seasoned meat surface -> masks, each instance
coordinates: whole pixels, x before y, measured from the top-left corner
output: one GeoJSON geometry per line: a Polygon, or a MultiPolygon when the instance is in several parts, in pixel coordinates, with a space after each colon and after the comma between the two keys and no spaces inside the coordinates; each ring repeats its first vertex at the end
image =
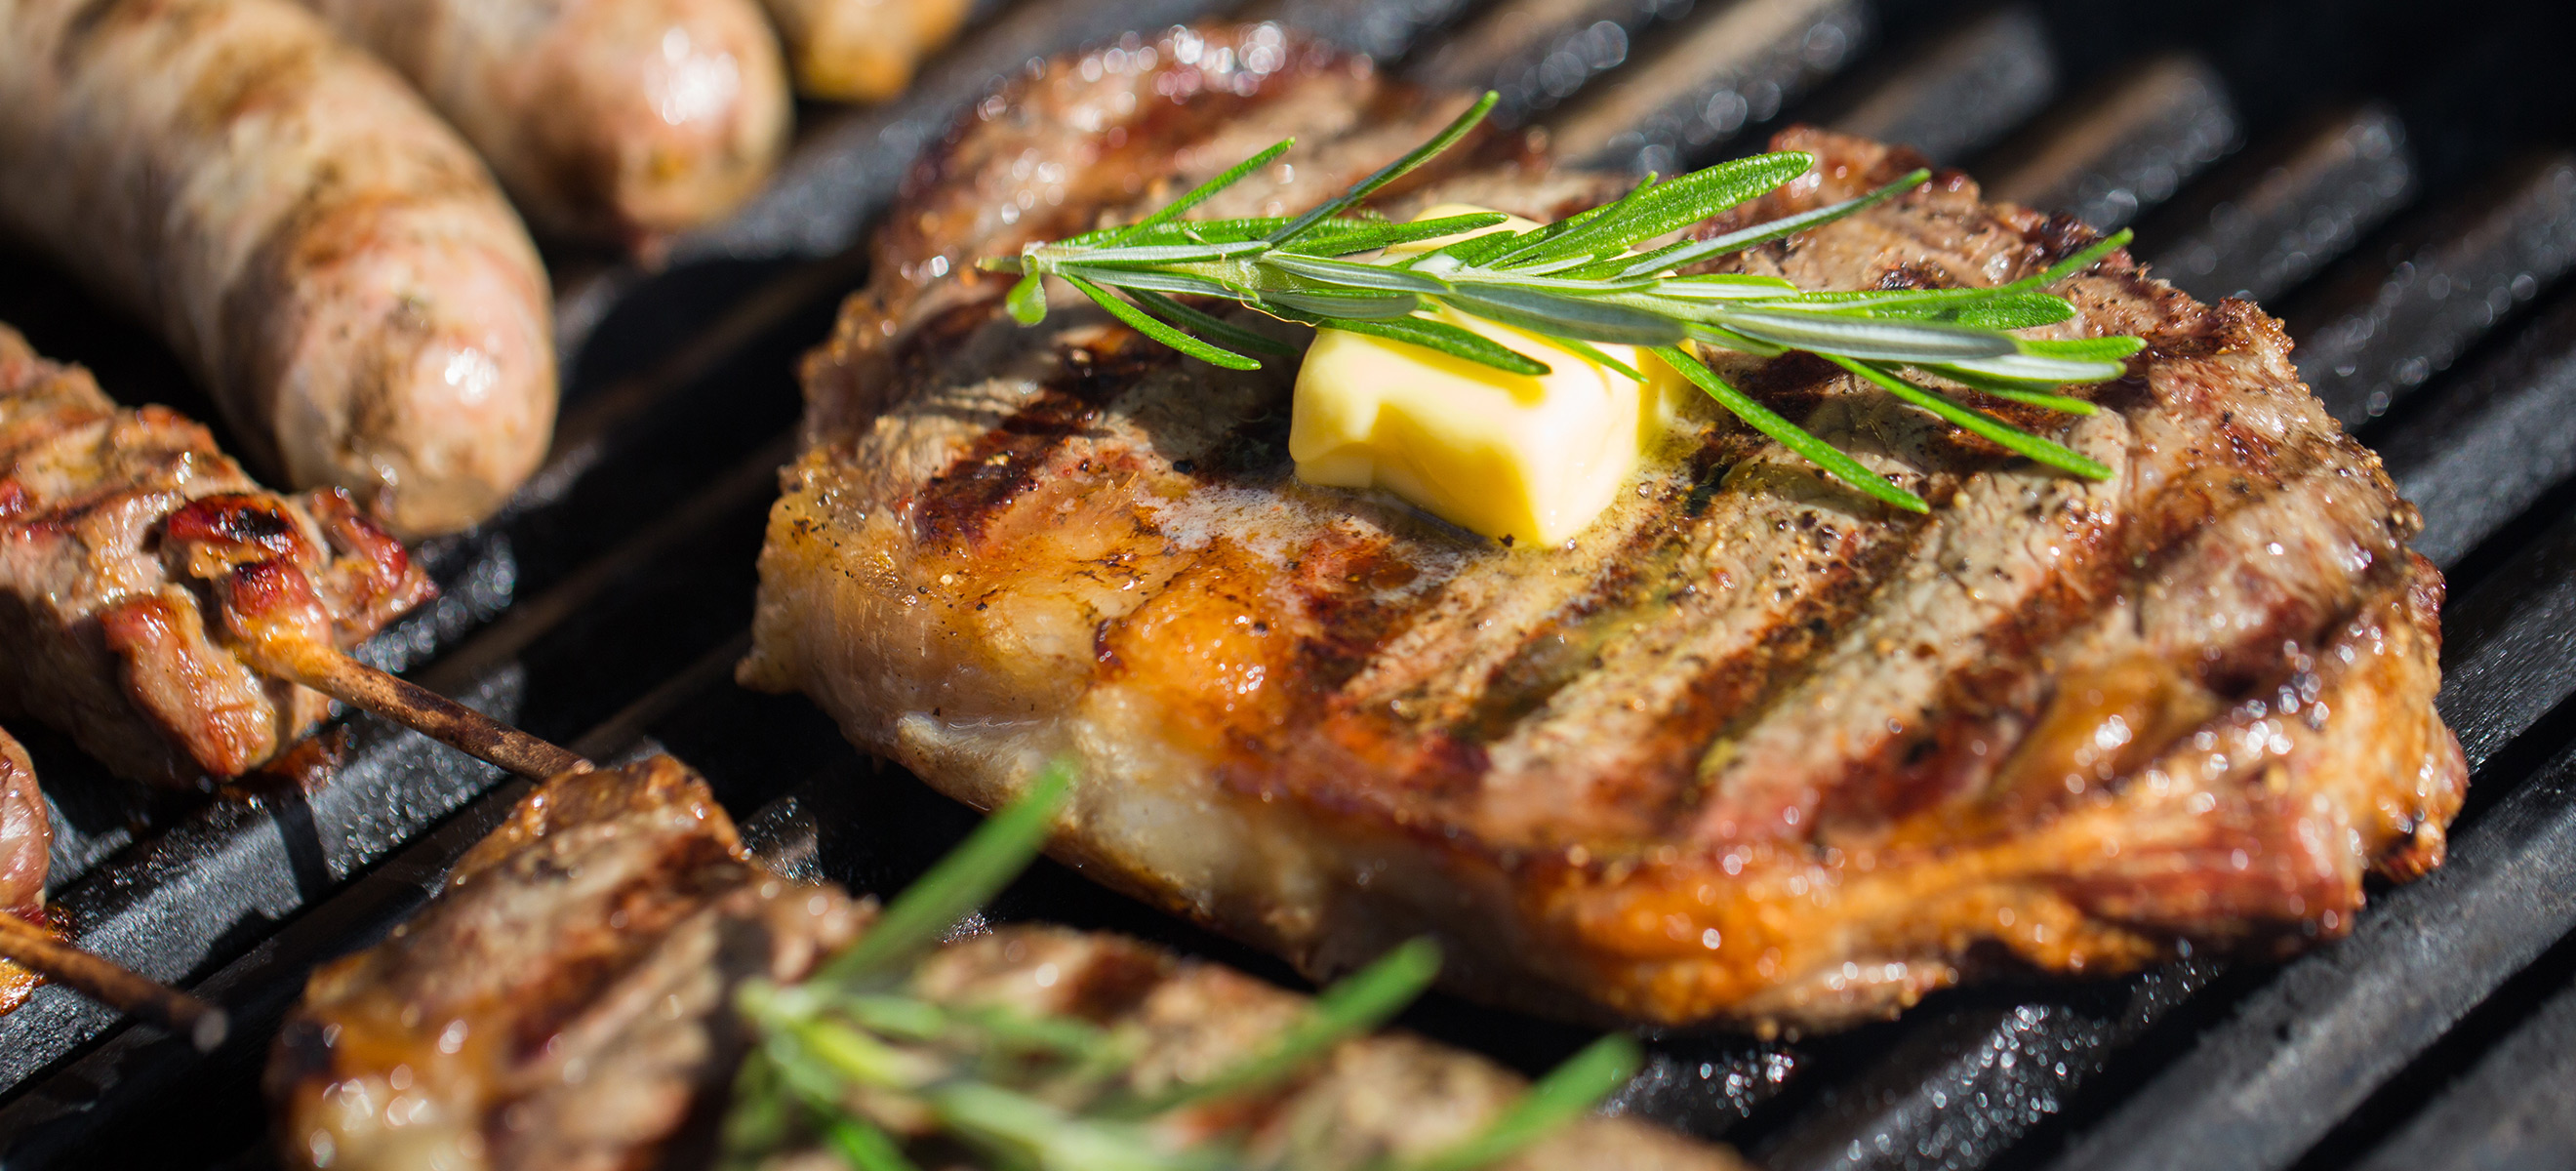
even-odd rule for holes
{"type": "Polygon", "coordinates": [[[0,729],[0,913],[27,915],[43,908],[51,838],[50,817],[32,765],[22,747],[4,729],[0,729]]]}
{"type": "Polygon", "coordinates": [[[253,672],[231,647],[250,633],[351,647],[430,595],[433,589],[404,549],[335,488],[291,499],[262,489],[220,451],[205,428],[162,407],[118,408],[85,370],[40,359],[16,332],[0,325],[0,648],[0,715],[33,717],[62,729],[120,776],[172,786],[234,776],[264,763],[308,733],[327,712],[323,695],[253,672]]]}
{"type": "MultiPolygon", "coordinates": [[[[1717,356],[1722,376],[1936,505],[1928,517],[1881,508],[1712,408],[1692,420],[1585,533],[1559,548],[1502,548],[1383,498],[1298,483],[1283,449],[1293,362],[1242,375],[1187,361],[1086,310],[1021,329],[972,258],[1141,213],[1185,184],[1293,132],[1301,146],[1211,216],[1300,207],[1417,141],[1456,108],[1295,44],[1247,67],[1268,29],[1173,35],[1147,53],[1060,61],[984,107],[925,168],[879,240],[876,275],[808,366],[807,447],[772,514],[748,684],[811,694],[857,742],[975,805],[1001,802],[1051,753],[1077,753],[1090,777],[1058,852],[1102,879],[1330,975],[1417,931],[1441,936],[1461,989],[1527,1007],[1593,1017],[1819,1029],[1889,1012],[1986,969],[2119,973],[2196,945],[2272,951],[2348,931],[2370,870],[2405,879],[2437,864],[2465,782],[2458,746],[2435,712],[2440,575],[2405,546],[2419,523],[2370,454],[2340,431],[2296,378],[2279,324],[2247,303],[2197,304],[2119,254],[2056,287],[2079,311],[2058,336],[2139,334],[2148,346],[2081,418],[1984,403],[2113,467],[2091,483],[2014,458],[1807,357],[1717,356]]],[[[1813,288],[1993,285],[2039,271],[2098,238],[2081,224],[1983,200],[1971,179],[1947,172],[1891,204],[1726,262],[1813,288]]],[[[1776,143],[1819,158],[1809,176],[1694,231],[1702,235],[1860,194],[1917,166],[1908,152],[1803,128],[1776,143]]],[[[1509,157],[1386,202],[1390,215],[1453,200],[1546,219],[1619,191],[1619,184],[1509,157]]]]}
{"type": "Polygon", "coordinates": [[[863,914],[839,889],[786,882],[750,864],[727,817],[695,774],[665,756],[625,768],[560,775],[523,799],[504,823],[459,860],[438,900],[380,945],[317,970],[278,1039],[268,1074],[288,1165],[336,1168],[521,1168],[569,1171],[647,1166],[690,1114],[728,1086],[746,1039],[727,1007],[733,986],[744,978],[796,979],[820,953],[850,939],[863,914]]]}
{"type": "MultiPolygon", "coordinates": [[[[356,1171],[398,1167],[579,1169],[700,1165],[705,1121],[716,1116],[746,1041],[727,1006],[732,987],[747,976],[790,981],[865,927],[874,910],[833,886],[789,882],[746,862],[732,825],[693,772],[664,756],[625,769],[561,775],[523,799],[507,821],[463,858],[437,901],[383,944],[318,971],[280,1037],[267,1075],[289,1165],[356,1171]]],[[[935,1003],[1069,1015],[1137,1034],[1140,1049],[1126,1088],[1146,1092],[1251,1058],[1300,1015],[1305,999],[1215,965],[1189,962],[1125,938],[1022,926],[946,946],[913,974],[911,992],[935,1003]]],[[[1428,1153],[1473,1133],[1518,1095],[1522,1080],[1485,1060],[1408,1037],[1388,1036],[1345,1041],[1313,1072],[1248,1101],[1238,1097],[1173,1119],[1175,1127],[1247,1125],[1256,1151],[1281,1154],[1287,1168],[1361,1168],[1392,1154],[1428,1153]]],[[[1501,1168],[1601,1171],[1733,1171],[1731,1156],[1633,1122],[1594,1118],[1571,1127],[1501,1168]]],[[[773,1158],[772,1168],[839,1165],[818,1151],[773,1158]]]]}

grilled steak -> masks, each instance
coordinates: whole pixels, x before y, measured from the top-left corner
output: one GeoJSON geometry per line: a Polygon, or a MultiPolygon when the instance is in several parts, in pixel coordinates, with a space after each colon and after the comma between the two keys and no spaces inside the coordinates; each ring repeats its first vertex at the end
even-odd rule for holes
{"type": "Polygon", "coordinates": [[[237,636],[301,638],[350,647],[431,594],[431,586],[400,544],[363,516],[347,494],[334,488],[291,499],[263,490],[218,449],[205,428],[164,408],[118,409],[85,371],[42,360],[16,332],[0,325],[0,649],[0,714],[32,716],[67,731],[83,748],[121,776],[168,785],[235,776],[274,757],[309,732],[328,711],[320,694],[255,673],[228,648],[237,636]]]}
{"type": "MultiPolygon", "coordinates": [[[[1888,1012],[1985,969],[2123,972],[2195,944],[2272,951],[2348,931],[2369,870],[2404,879],[2437,864],[2465,781],[2458,746],[2435,712],[2440,575],[2405,547],[2418,524],[2371,454],[2342,433],[2296,378],[2279,324],[2242,301],[2202,306],[2119,254],[2057,287],[2079,310],[2056,334],[2144,336],[2126,379],[2079,390],[2105,409],[2085,418],[1986,404],[2117,469],[2094,484],[2018,460],[1806,357],[1718,356],[1722,376],[1936,504],[1922,518],[1879,507],[1710,408],[1586,532],[1559,548],[1503,548],[1379,497],[1300,484],[1283,449],[1293,363],[1237,375],[1185,360],[1088,311],[1022,330],[971,260],[1141,211],[1275,138],[1297,134],[1293,184],[1237,186],[1211,216],[1296,209],[1416,141],[1457,109],[1253,28],[1170,36],[1144,53],[1061,61],[988,104],[927,166],[879,240],[876,276],[807,367],[807,444],[771,517],[749,684],[811,694],[857,742],[978,806],[1003,801],[1049,753],[1079,754],[1091,780],[1058,840],[1060,854],[1104,880],[1331,974],[1415,932],[1440,935],[1461,988],[1528,1008],[1659,1022],[1821,1028],[1888,1012]]],[[[1892,204],[1726,262],[1816,288],[1988,285],[2036,272],[2098,239],[2080,224],[1982,200],[1968,178],[1948,172],[1892,204]]],[[[1815,172],[1696,231],[1710,233],[1857,195],[1918,165],[1909,151],[1797,129],[1776,144],[1819,156],[1815,172]]],[[[1385,202],[1390,215],[1449,200],[1549,219],[1620,188],[1509,156],[1385,202]]]]}
{"type": "MultiPolygon", "coordinates": [[[[351,1171],[395,1167],[582,1169],[693,1165],[746,1042],[727,1006],[732,986],[751,975],[790,980],[810,969],[819,951],[849,941],[874,913],[833,886],[790,883],[746,861],[731,823],[692,772],[662,756],[622,770],[560,775],[523,800],[506,823],[461,859],[442,896],[389,941],[318,972],[280,1037],[268,1074],[288,1164],[351,1171]]],[[[1143,1041],[1133,1080],[1220,1068],[1255,1054],[1299,1015],[1304,999],[1214,965],[1185,962],[1142,943],[1057,929],[1023,926],[949,945],[916,971],[910,992],[933,1002],[1069,1015],[1138,1031],[1143,1041]]],[[[1317,1071],[1254,1100],[1226,1099],[1223,1120],[1186,1112],[1177,1124],[1249,1124],[1255,1150],[1286,1152],[1285,1167],[1363,1168],[1388,1153],[1429,1151],[1473,1132],[1517,1094],[1521,1080],[1481,1059],[1407,1037],[1345,1041],[1317,1071]]],[[[1740,1165],[1724,1153],[1622,1119],[1588,1119],[1502,1166],[1637,1171],[1725,1171],[1740,1165]]],[[[765,1163],[774,1168],[842,1166],[821,1151],[765,1163]]]]}

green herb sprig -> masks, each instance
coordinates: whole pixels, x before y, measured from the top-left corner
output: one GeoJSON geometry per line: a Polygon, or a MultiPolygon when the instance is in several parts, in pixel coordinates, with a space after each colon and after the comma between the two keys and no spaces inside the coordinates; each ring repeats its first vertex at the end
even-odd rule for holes
{"type": "MultiPolygon", "coordinates": [[[[1072,769],[1061,761],[889,904],[868,932],[799,985],[746,982],[735,1001],[759,1039],[737,1078],[723,1132],[723,1168],[750,1171],[770,1155],[819,1141],[857,1171],[918,1171],[914,1153],[923,1142],[971,1152],[987,1165],[1043,1171],[1222,1171],[1244,1165],[1243,1134],[1228,1130],[1178,1143],[1158,1122],[1195,1107],[1270,1090],[1305,1072],[1341,1041],[1375,1030],[1421,994],[1437,976],[1440,952],[1428,939],[1408,942],[1319,994],[1305,1014],[1231,1067],[1144,1093],[1129,1087],[1124,1076],[1141,1054],[1138,1035],[1082,1020],[934,1003],[907,990],[921,958],[1032,861],[1072,790],[1072,769]]],[[[1575,1054],[1472,1136],[1409,1162],[1374,1164],[1363,1171],[1471,1171],[1512,1156],[1588,1110],[1635,1074],[1640,1059],[1636,1043],[1616,1033],[1575,1054]]],[[[1278,1171],[1303,1171],[1294,1154],[1278,1171]]]]}
{"type": "Polygon", "coordinates": [[[1644,347],[1748,424],[1865,493],[1900,508],[1927,513],[1927,503],[1722,381],[1688,347],[1723,349],[1768,357],[1801,350],[1823,357],[1909,403],[2040,463],[2084,478],[2107,479],[2112,469],[2061,444],[2016,428],[1916,379],[1924,375],[2000,399],[2068,414],[2091,414],[2092,405],[2059,389],[2117,378],[2144,342],[2135,337],[2033,340],[2015,332],[2069,320],[2073,306],[2045,290],[2129,242],[2122,230],[2037,275],[1996,288],[1806,292],[1779,278],[1733,274],[1678,275],[1680,270],[1838,220],[1914,189],[1929,177],[1921,170],[1859,197],[1707,239],[1652,243],[1806,174],[1816,160],[1796,151],[1757,155],[1660,182],[1652,175],[1618,201],[1525,232],[1489,231],[1507,218],[1496,212],[1401,224],[1354,212],[1368,196],[1459,142],[1496,104],[1491,92],[1433,139],[1319,207],[1293,218],[1186,220],[1181,215],[1265,167],[1294,145],[1285,140],[1231,168],[1137,223],[1026,246],[1019,255],[980,259],[984,270],[1020,274],[1005,306],[1023,324],[1042,323],[1049,308],[1043,277],[1054,276],[1140,333],[1198,359],[1233,370],[1259,369],[1255,352],[1293,358],[1294,348],[1174,299],[1187,295],[1235,302],[1282,320],[1386,337],[1518,374],[1546,374],[1546,363],[1424,312],[1442,307],[1546,337],[1642,382],[1644,374],[1599,352],[1597,343],[1644,347]],[[1390,247],[1479,232],[1429,249],[1389,251],[1390,247]]]}

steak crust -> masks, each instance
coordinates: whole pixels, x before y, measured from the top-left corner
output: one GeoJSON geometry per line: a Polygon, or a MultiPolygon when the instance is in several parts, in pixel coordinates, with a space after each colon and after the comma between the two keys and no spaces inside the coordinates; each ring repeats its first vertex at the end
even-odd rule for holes
{"type": "MultiPolygon", "coordinates": [[[[1936,505],[1920,518],[1875,505],[1711,407],[1686,422],[1604,516],[1564,547],[1505,549],[1382,497],[1300,484],[1283,449],[1293,363],[1239,375],[1181,359],[1087,308],[1020,329],[972,258],[1120,219],[1292,132],[1291,186],[1238,186],[1216,216],[1300,208],[1424,138],[1463,102],[1409,91],[1257,26],[1171,35],[1147,49],[1061,60],[985,105],[924,168],[877,243],[878,270],[807,367],[807,447],[772,514],[748,684],[811,694],[854,740],[974,805],[1005,801],[1050,753],[1075,753],[1088,775],[1058,852],[1109,883],[1276,951],[1321,978],[1425,930],[1449,946],[1455,987],[1529,1009],[1666,1024],[1823,1028],[1883,1014],[1985,970],[2121,973],[2197,945],[2271,953],[2349,931],[2368,870],[2407,879],[2437,864],[2466,779],[2457,744],[2435,712],[2441,576],[2405,546],[2420,524],[2368,451],[2344,435],[2297,379],[2279,323],[2243,301],[2202,306],[2117,254],[2056,288],[2078,311],[2054,336],[2141,335],[2124,379],[2074,391],[2102,408],[2086,418],[1979,402],[2115,468],[2100,484],[2058,475],[1901,405],[1809,356],[1717,358],[1733,383],[1936,505]]],[[[1982,199],[1971,179],[1947,171],[1898,201],[1723,263],[1816,288],[1994,285],[2039,271],[2099,238],[2080,223],[1982,199]]],[[[1380,204],[1391,215],[1450,200],[1548,219],[1621,190],[1488,139],[1470,164],[1380,204]]],[[[1910,152],[1807,128],[1775,142],[1819,157],[1809,176],[1693,231],[1703,235],[1861,194],[1921,164],[1910,152]]]]}
{"type": "MultiPolygon", "coordinates": [[[[621,769],[560,775],[523,799],[503,825],[465,855],[434,904],[381,945],[319,970],[281,1033],[267,1074],[288,1166],[356,1171],[422,1167],[578,1171],[699,1165],[749,1037],[726,1007],[744,978],[800,979],[824,951],[850,942],[875,913],[834,885],[788,882],[747,860],[728,817],[695,774],[666,756],[621,769]]],[[[1126,938],[1045,927],[1014,927],[948,945],[915,971],[910,992],[933,1003],[1079,1017],[1134,1038],[1137,1060],[1114,1089],[1146,1095],[1259,1056],[1305,1015],[1306,999],[1217,965],[1192,962],[1126,938]]],[[[1245,1165],[1314,1169],[1374,1167],[1439,1150],[1488,1126],[1525,1088],[1521,1079],[1483,1059],[1406,1035],[1344,1040],[1307,1075],[1158,1120],[1177,1145],[1229,1127],[1249,1132],[1245,1165]]],[[[1627,1119],[1582,1119],[1498,1167],[1498,1171],[1739,1171],[1731,1154],[1627,1119]]],[[[766,1159],[768,1171],[810,1171],[847,1165],[822,1148],[766,1159]]]]}

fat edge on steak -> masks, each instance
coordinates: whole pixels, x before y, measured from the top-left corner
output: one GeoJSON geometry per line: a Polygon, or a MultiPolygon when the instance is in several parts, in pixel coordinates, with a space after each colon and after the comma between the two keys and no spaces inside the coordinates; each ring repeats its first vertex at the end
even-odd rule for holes
{"type": "MultiPolygon", "coordinates": [[[[1088,775],[1057,852],[1107,882],[1332,974],[1420,931],[1442,938],[1460,991],[1541,1011],[1658,1023],[1820,1028],[1893,1012],[1929,991],[2002,967],[2094,974],[2133,970],[2191,945],[2278,952],[2349,931],[2368,870],[2406,879],[2437,865],[2466,780],[2456,741],[2437,717],[2439,573],[2405,548],[2418,523],[2369,453],[2340,432],[2296,378],[2279,324],[2244,302],[2201,306],[2117,254],[2057,287],[2079,316],[2047,333],[2147,338],[2125,379],[2077,390],[2104,409],[2082,418],[1981,403],[2117,469],[2094,484],[2015,459],[1807,358],[1717,357],[1732,382],[1936,504],[1926,518],[1883,510],[1711,408],[1688,420],[1600,521],[1561,549],[1502,549],[1384,499],[1298,484],[1283,453],[1292,362],[1240,376],[1184,360],[1087,311],[1020,329],[972,259],[1134,215],[1283,135],[1301,146],[1201,215],[1275,214],[1309,205],[1427,136],[1465,100],[1426,97],[1259,25],[1184,33],[1057,62],[986,104],[922,168],[877,243],[877,272],[807,367],[807,446],[772,513],[748,684],[811,694],[854,740],[973,805],[1000,803],[1051,753],[1075,753],[1088,775]]],[[[1989,285],[2036,272],[2098,238],[2077,222],[1983,201],[1954,171],[1886,206],[1727,262],[1814,288],[1989,285]]],[[[1460,163],[1384,200],[1389,215],[1448,200],[1549,219],[1615,195],[1624,181],[1550,170],[1529,143],[1487,138],[1460,163]]],[[[1699,234],[1855,196],[1918,165],[1909,152],[1801,128],[1776,144],[1817,154],[1818,169],[1699,234]]]]}

